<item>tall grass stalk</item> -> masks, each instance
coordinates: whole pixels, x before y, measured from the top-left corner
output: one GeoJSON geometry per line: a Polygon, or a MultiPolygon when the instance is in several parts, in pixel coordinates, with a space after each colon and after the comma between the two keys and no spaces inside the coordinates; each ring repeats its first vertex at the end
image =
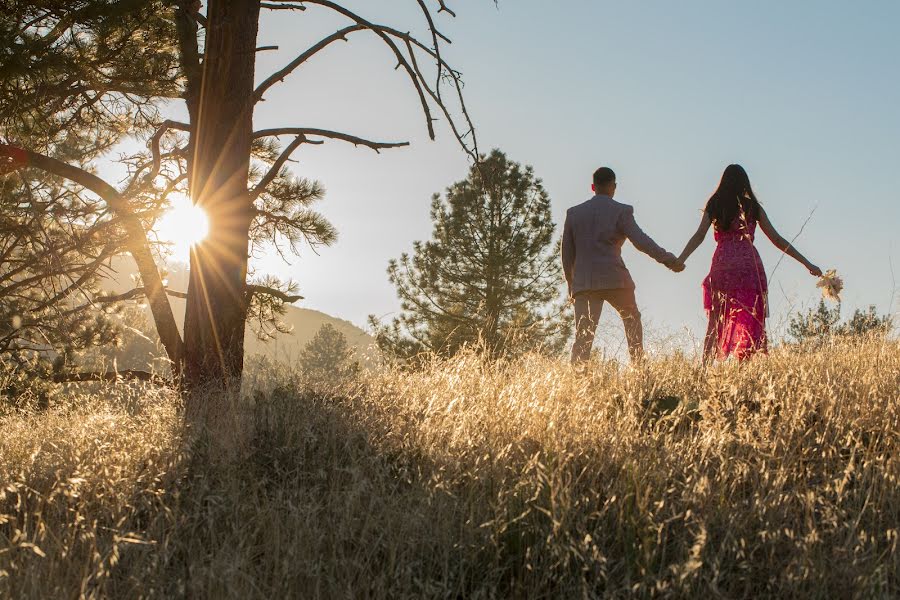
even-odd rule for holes
{"type": "Polygon", "coordinates": [[[178,399],[166,392],[123,386],[110,398],[82,390],[40,412],[7,411],[0,422],[0,597],[226,598],[615,597],[895,597],[900,595],[900,345],[896,341],[841,342],[809,354],[783,348],[743,366],[725,364],[706,369],[680,358],[651,361],[639,369],[598,361],[583,373],[547,358],[529,357],[510,363],[486,363],[471,354],[433,363],[421,371],[370,374],[354,386],[328,392],[307,390],[289,373],[280,374],[281,386],[210,399],[209,411],[185,428],[178,399]]]}

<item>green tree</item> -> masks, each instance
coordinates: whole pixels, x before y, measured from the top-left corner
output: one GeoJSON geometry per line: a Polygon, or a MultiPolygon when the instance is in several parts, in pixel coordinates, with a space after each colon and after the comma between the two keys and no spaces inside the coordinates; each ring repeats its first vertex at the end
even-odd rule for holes
{"type": "Polygon", "coordinates": [[[326,322],[317,332],[311,341],[306,344],[299,357],[299,363],[304,375],[308,381],[319,384],[333,385],[348,381],[358,375],[360,369],[359,362],[354,359],[356,352],[348,343],[346,337],[331,324],[326,322]]]}
{"type": "MultiPolygon", "coordinates": [[[[0,358],[6,366],[26,365],[27,373],[62,378],[72,369],[73,355],[93,346],[115,343],[119,335],[117,304],[102,294],[98,281],[109,272],[111,260],[131,247],[128,231],[139,231],[151,224],[162,199],[146,190],[133,193],[133,210],[124,213],[95,195],[88,194],[68,176],[74,173],[91,179],[90,164],[129,136],[149,135],[159,117],[159,100],[177,93],[178,57],[173,45],[164,42],[175,34],[170,20],[160,14],[158,2],[120,1],[26,2],[6,1],[0,14],[0,298],[0,358]],[[40,168],[41,163],[66,166],[56,174],[40,168]],[[32,152],[41,155],[37,165],[29,165],[32,152]],[[14,173],[15,168],[30,166],[39,168],[14,173]]],[[[152,263],[150,242],[139,250],[152,263]]],[[[167,174],[161,174],[158,184],[168,183],[167,174]]]]}
{"type": "Polygon", "coordinates": [[[841,313],[839,304],[830,308],[821,299],[817,307],[792,316],[790,322],[788,332],[792,340],[797,343],[804,344],[819,345],[835,336],[845,336],[884,335],[890,331],[892,326],[892,318],[888,315],[879,315],[874,305],[870,306],[864,311],[856,309],[851,317],[845,322],[841,323],[841,313]]]}
{"type": "Polygon", "coordinates": [[[556,250],[549,196],[531,167],[524,167],[508,159],[504,153],[496,149],[471,168],[467,178],[448,187],[445,198],[435,194],[431,203],[432,237],[428,242],[414,242],[412,255],[405,254],[390,263],[387,273],[400,298],[402,314],[389,325],[382,325],[370,316],[380,348],[389,354],[406,358],[424,351],[450,356],[466,346],[482,346],[491,356],[507,355],[540,349],[555,351],[566,341],[563,306],[552,303],[559,295],[561,270],[556,250]]]}
{"type": "Polygon", "coordinates": [[[227,384],[240,377],[243,365],[245,323],[250,318],[278,314],[280,304],[297,300],[292,282],[253,281],[247,258],[263,247],[287,243],[294,250],[298,243],[331,244],[335,230],[309,207],[323,195],[320,186],[292,175],[285,165],[301,146],[335,140],[380,150],[407,144],[372,141],[334,130],[311,127],[282,127],[253,130],[254,114],[269,89],[336,44],[369,34],[386,46],[419,98],[429,135],[434,138],[435,111],[442,113],[459,142],[476,155],[474,133],[462,100],[460,76],[442,59],[441,44],[448,39],[435,27],[436,13],[455,14],[440,0],[434,9],[423,2],[409,4],[423,15],[429,33],[427,43],[406,32],[368,19],[339,2],[328,0],[210,0],[206,15],[196,0],[74,1],[70,2],[13,2],[15,10],[3,13],[4,54],[0,72],[16,75],[3,89],[3,106],[15,106],[3,126],[0,158],[28,184],[44,171],[100,198],[102,209],[118,220],[128,252],[134,257],[141,275],[140,287],[122,300],[146,295],[158,334],[175,372],[192,388],[212,382],[227,384]],[[184,191],[209,214],[210,236],[192,252],[183,339],[179,333],[166,295],[181,292],[165,289],[148,233],[169,192],[184,191]],[[285,66],[256,84],[257,34],[261,10],[282,10],[301,19],[313,14],[337,16],[347,25],[286,62],[285,66]],[[53,122],[62,137],[70,135],[67,123],[88,117],[105,101],[111,104],[106,113],[118,115],[115,123],[95,121],[84,140],[98,140],[87,160],[72,160],[53,145],[36,144],[30,135],[32,123],[53,122]],[[146,125],[147,151],[129,158],[129,179],[115,187],[93,174],[90,161],[108,155],[114,144],[107,132],[142,131],[131,124],[146,125]],[[184,102],[187,122],[164,119],[158,108],[164,100],[184,102]],[[71,44],[73,56],[28,75],[47,48],[61,57],[71,44]],[[108,31],[118,17],[124,21],[120,43],[110,47],[108,31]],[[117,112],[116,102],[136,102],[136,114],[117,112]],[[24,118],[25,104],[12,104],[22,88],[30,113],[24,118]],[[450,98],[455,98],[463,118],[453,118],[450,98]],[[97,67],[96,56],[121,63],[97,67]],[[144,55],[158,48],[161,57],[144,55]]]}

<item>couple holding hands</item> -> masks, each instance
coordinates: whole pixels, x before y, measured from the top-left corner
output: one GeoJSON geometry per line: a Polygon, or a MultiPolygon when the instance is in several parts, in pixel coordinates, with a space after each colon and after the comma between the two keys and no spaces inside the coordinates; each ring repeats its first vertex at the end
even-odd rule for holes
{"type": "Polygon", "coordinates": [[[615,201],[616,175],[610,168],[602,167],[593,174],[593,198],[567,210],[562,242],[562,262],[570,297],[574,299],[575,323],[575,340],[572,351],[572,363],[589,359],[599,317],[604,303],[609,302],[622,318],[632,362],[643,356],[643,336],[641,318],[635,299],[635,285],[621,257],[621,248],[626,238],[638,249],[676,272],[683,271],[686,259],[702,244],[711,226],[717,243],[709,274],[702,284],[704,308],[710,318],[704,342],[704,362],[735,355],[740,361],[767,349],[766,329],[768,284],[762,261],[754,245],[755,233],[758,225],[774,245],[805,266],[813,276],[822,277],[822,271],[808,260],[777,232],[753,192],[747,173],[740,165],[732,164],[726,168],[717,189],[707,202],[698,228],[678,258],[657,244],[636,224],[632,207],[615,201]]]}

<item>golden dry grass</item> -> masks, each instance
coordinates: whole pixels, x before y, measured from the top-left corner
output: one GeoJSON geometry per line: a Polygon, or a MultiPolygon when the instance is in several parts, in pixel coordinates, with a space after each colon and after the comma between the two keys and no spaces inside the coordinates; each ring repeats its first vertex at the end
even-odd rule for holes
{"type": "Polygon", "coordinates": [[[743,367],[727,363],[706,371],[682,359],[656,360],[637,370],[599,362],[581,374],[560,363],[532,356],[510,364],[484,364],[472,355],[433,365],[418,373],[375,373],[355,389],[329,395],[304,391],[289,383],[249,399],[214,396],[202,425],[185,431],[176,398],[161,392],[121,387],[113,399],[82,393],[37,414],[9,413],[0,420],[0,596],[23,598],[110,597],[275,598],[534,597],[895,597],[900,594],[900,343],[871,341],[834,345],[810,354],[783,349],[743,367]]]}

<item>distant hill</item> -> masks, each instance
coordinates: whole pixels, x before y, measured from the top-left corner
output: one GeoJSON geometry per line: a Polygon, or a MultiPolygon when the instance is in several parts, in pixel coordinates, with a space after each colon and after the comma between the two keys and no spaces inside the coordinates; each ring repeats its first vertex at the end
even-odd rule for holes
{"type": "MultiPolygon", "coordinates": [[[[364,331],[348,321],[334,317],[322,312],[290,305],[282,320],[293,329],[290,334],[278,334],[274,340],[262,343],[248,327],[245,340],[245,356],[259,354],[274,360],[289,363],[294,362],[303,348],[314,336],[323,325],[330,324],[344,334],[349,344],[355,348],[362,364],[366,364],[375,357],[374,339],[364,331]]],[[[116,358],[120,369],[145,368],[154,352],[155,336],[152,342],[130,334],[125,341],[125,346],[116,350],[102,353],[109,359],[116,358]],[[142,348],[129,347],[137,345],[142,348]]],[[[134,288],[133,275],[138,271],[130,257],[120,257],[113,262],[115,274],[105,280],[103,288],[113,293],[122,293],[134,288]]],[[[170,290],[186,291],[188,284],[188,271],[186,265],[177,264],[169,266],[167,278],[170,290]]],[[[179,328],[183,326],[186,300],[169,297],[179,328]]],[[[153,331],[149,309],[144,309],[149,331],[153,331]]],[[[147,327],[136,324],[142,330],[147,327]]]]}

